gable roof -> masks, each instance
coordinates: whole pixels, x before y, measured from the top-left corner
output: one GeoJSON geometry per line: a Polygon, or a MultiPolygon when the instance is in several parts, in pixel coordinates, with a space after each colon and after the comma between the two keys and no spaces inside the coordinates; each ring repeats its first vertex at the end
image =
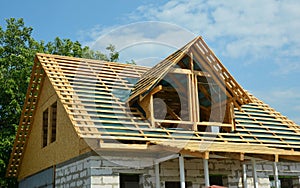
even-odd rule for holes
{"type": "MultiPolygon", "coordinates": [[[[182,147],[181,151],[197,156],[204,152],[229,152],[255,155],[262,154],[286,159],[299,160],[300,152],[300,130],[299,126],[241,88],[237,87],[240,92],[234,90],[236,95],[240,97],[249,104],[242,104],[240,109],[235,109],[236,132],[205,132],[186,130],[177,130],[160,127],[151,127],[150,123],[142,116],[138,109],[130,108],[126,103],[133,88],[139,88],[142,79],[147,82],[146,76],[148,71],[153,72],[163,67],[162,62],[154,69],[140,66],[101,61],[45,54],[37,54],[35,60],[23,110],[7,172],[7,176],[17,176],[34,119],[35,107],[38,101],[44,78],[47,76],[52,84],[71,121],[79,137],[101,140],[99,148],[105,147],[105,142],[109,143],[113,140],[117,140],[123,143],[136,143],[131,146],[138,144],[150,149],[152,145],[158,145],[166,149],[182,147]],[[204,150],[198,144],[210,143],[204,150]]],[[[131,97],[145,91],[150,88],[145,86],[146,89],[135,89],[131,97]]],[[[175,62],[181,51],[178,54],[168,58],[175,62]]],[[[185,47],[191,49],[191,45],[202,38],[198,38],[185,47]]],[[[208,121],[207,126],[218,126],[218,124],[211,124],[208,121]]],[[[148,83],[155,84],[157,79],[148,83]]],[[[159,72],[159,76],[165,73],[159,72]]]]}
{"type": "Polygon", "coordinates": [[[159,63],[157,64],[143,75],[134,87],[128,100],[130,101],[139,95],[142,95],[148,92],[158,84],[171,69],[175,65],[185,56],[190,56],[193,60],[198,62],[203,67],[204,71],[208,73],[214,80],[218,80],[221,84],[219,84],[221,87],[224,82],[225,89],[230,95],[233,99],[236,105],[240,105],[250,103],[251,99],[242,87],[238,83],[215,55],[211,49],[207,45],[200,35],[194,39],[159,63]]]}

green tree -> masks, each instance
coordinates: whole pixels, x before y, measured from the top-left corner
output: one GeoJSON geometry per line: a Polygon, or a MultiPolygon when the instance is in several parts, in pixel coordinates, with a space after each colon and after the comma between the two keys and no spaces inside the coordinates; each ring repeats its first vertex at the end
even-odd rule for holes
{"type": "Polygon", "coordinates": [[[30,77],[31,70],[33,63],[34,56],[38,52],[69,56],[80,57],[110,61],[114,61],[118,60],[119,54],[113,45],[109,45],[107,49],[110,55],[106,55],[98,51],[91,50],[89,47],[84,47],[77,41],[74,42],[69,39],[65,39],[55,38],[53,42],[46,43],[43,41],[38,42],[31,37],[33,29],[25,26],[23,19],[17,19],[11,18],[6,20],[6,28],[4,29],[0,27],[0,187],[14,187],[18,185],[14,179],[6,179],[5,176],[6,170],[13,144],[18,124],[30,77]]]}

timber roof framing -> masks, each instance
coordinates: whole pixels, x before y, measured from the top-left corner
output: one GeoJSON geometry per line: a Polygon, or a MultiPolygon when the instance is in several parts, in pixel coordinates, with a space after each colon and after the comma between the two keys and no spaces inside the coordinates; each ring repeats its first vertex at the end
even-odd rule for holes
{"type": "MultiPolygon", "coordinates": [[[[37,102],[44,78],[48,77],[72,123],[80,138],[90,139],[99,141],[98,149],[118,148],[112,141],[118,140],[119,144],[123,144],[132,149],[150,149],[154,146],[161,147],[167,150],[176,150],[181,147],[181,153],[197,156],[207,157],[207,153],[213,153],[234,158],[243,158],[243,155],[254,156],[268,155],[270,159],[284,159],[300,161],[300,127],[287,118],[247,92],[238,84],[200,37],[198,37],[184,47],[168,57],[152,69],[140,66],[93,60],[45,54],[37,54],[35,60],[28,90],[15,142],[7,172],[7,176],[17,176],[33,122],[37,102]],[[234,109],[236,128],[235,132],[206,132],[187,130],[177,130],[161,127],[152,127],[150,123],[136,107],[129,107],[127,101],[150,91],[172,67],[178,60],[187,54],[192,53],[197,60],[202,59],[202,64],[206,64],[209,75],[221,81],[225,80],[227,92],[234,97],[238,106],[234,109]],[[203,149],[206,143],[211,143],[203,149]]],[[[221,126],[221,123],[203,122],[195,122],[199,125],[212,126],[221,126]]],[[[189,122],[181,121],[183,125],[189,122]]],[[[222,124],[222,128],[228,125],[222,124]]]]}
{"type": "Polygon", "coordinates": [[[233,77],[216,56],[213,51],[209,48],[203,39],[199,36],[174,53],[169,56],[161,62],[156,65],[144,74],[134,87],[128,101],[134,100],[137,96],[141,95],[142,97],[146,95],[149,91],[155,87],[158,83],[183,57],[188,56],[199,63],[205,69],[206,73],[214,79],[218,83],[220,87],[226,87],[222,90],[226,90],[226,94],[232,97],[236,107],[251,102],[251,98],[249,96],[245,91],[236,81],[233,77]]]}
{"type": "Polygon", "coordinates": [[[32,69],[31,77],[28,88],[25,101],[22,112],[14,144],[12,153],[11,154],[7,171],[7,176],[17,176],[18,171],[22,160],[24,149],[26,146],[29,135],[32,127],[31,126],[33,122],[36,110],[35,111],[39,97],[39,93],[40,93],[45,75],[44,71],[43,71],[41,63],[36,59],[32,69]]]}

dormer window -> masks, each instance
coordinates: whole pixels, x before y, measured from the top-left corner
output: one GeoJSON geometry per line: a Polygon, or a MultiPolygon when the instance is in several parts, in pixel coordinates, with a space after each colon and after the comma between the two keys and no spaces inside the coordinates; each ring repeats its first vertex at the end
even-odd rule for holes
{"type": "Polygon", "coordinates": [[[137,83],[128,100],[131,106],[138,107],[149,121],[153,127],[178,128],[189,130],[201,131],[212,130],[211,127],[216,126],[221,127],[222,131],[235,131],[234,108],[239,109],[241,105],[249,103],[251,100],[247,93],[242,88],[234,79],[214,54],[207,46],[200,36],[179,50],[174,53],[145,73],[137,83]]]}
{"type": "Polygon", "coordinates": [[[167,128],[181,128],[191,130],[196,130],[203,131],[213,125],[223,126],[227,130],[234,129],[233,114],[233,106],[230,99],[222,89],[211,77],[208,73],[198,70],[192,70],[182,69],[181,67],[177,67],[171,69],[152,91],[142,101],[141,106],[145,109],[147,117],[155,127],[160,126],[167,128]]]}

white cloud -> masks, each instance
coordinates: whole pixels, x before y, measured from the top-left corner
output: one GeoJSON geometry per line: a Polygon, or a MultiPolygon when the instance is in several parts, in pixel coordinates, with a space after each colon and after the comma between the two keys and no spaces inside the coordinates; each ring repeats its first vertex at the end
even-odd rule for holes
{"type": "MultiPolygon", "coordinates": [[[[142,5],[128,15],[128,22],[133,22],[138,21],[137,23],[127,25],[120,27],[116,26],[104,27],[97,26],[89,31],[84,31],[83,35],[88,35],[91,41],[86,43],[94,48],[102,51],[107,44],[115,44],[120,51],[136,44],[147,43],[156,44],[156,53],[165,50],[159,50],[158,45],[162,45],[177,48],[185,44],[192,37],[186,37],[181,33],[196,33],[196,35],[202,35],[208,42],[213,44],[217,52],[224,57],[236,59],[247,58],[247,63],[252,62],[256,62],[261,58],[269,57],[279,68],[286,67],[297,67],[296,69],[292,68],[286,68],[285,71],[277,71],[280,73],[288,73],[292,71],[300,72],[299,66],[294,63],[297,61],[289,61],[293,58],[300,59],[300,1],[296,0],[258,0],[244,1],[228,0],[224,1],[216,0],[192,0],[188,1],[182,0],[172,0],[162,3],[142,5]],[[139,22],[139,21],[161,21],[165,23],[159,25],[158,22],[139,22]]],[[[139,58],[144,58],[150,47],[146,45],[145,50],[140,46],[139,50],[134,54],[140,54],[139,58]]]]}
{"type": "MultiPolygon", "coordinates": [[[[189,29],[193,32],[203,36],[210,42],[212,42],[220,48],[219,41],[226,41],[226,44],[222,46],[222,55],[231,58],[251,57],[253,62],[260,58],[274,56],[278,61],[278,65],[287,55],[291,58],[300,58],[300,1],[294,0],[280,1],[282,0],[260,0],[242,1],[230,0],[224,1],[214,0],[206,1],[192,0],[188,1],[182,0],[172,0],[162,5],[144,5],[138,8],[133,17],[139,20],[159,20],[176,24],[189,29]]],[[[291,63],[291,67],[295,66],[294,63],[291,63]]],[[[285,61],[286,65],[290,61],[285,61]]]]}
{"type": "MultiPolygon", "coordinates": [[[[103,34],[103,30],[99,30],[99,32],[95,29],[91,31],[91,36],[97,36],[97,31],[98,33],[98,37],[92,37],[94,38],[91,42],[87,43],[91,48],[96,50],[105,51],[105,47],[111,44],[115,45],[118,52],[120,52],[121,62],[128,61],[132,59],[136,61],[143,60],[150,58],[150,59],[157,58],[161,60],[167,56],[171,53],[184,45],[195,37],[193,33],[177,25],[172,24],[164,22],[151,22],[139,22],[122,26],[120,27],[115,27],[110,31],[103,34]]],[[[146,61],[141,64],[152,66],[155,64],[153,63],[148,63],[152,61],[146,61]]]]}
{"type": "Polygon", "coordinates": [[[284,88],[291,88],[286,90],[280,88],[276,89],[270,89],[283,77],[293,73],[293,79],[300,80],[299,76],[300,70],[300,10],[300,1],[296,0],[256,0],[246,1],[228,0],[224,1],[216,0],[171,0],[166,2],[152,2],[157,4],[150,4],[141,6],[128,15],[128,22],[138,22],[121,27],[113,26],[108,28],[96,27],[90,31],[83,34],[90,36],[90,40],[89,45],[98,50],[102,50],[110,43],[116,45],[118,50],[121,50],[121,59],[129,61],[133,59],[145,65],[152,65],[186,43],[194,37],[194,33],[197,35],[202,35],[209,45],[213,45],[214,51],[218,51],[217,56],[223,56],[229,61],[242,63],[247,67],[246,71],[253,71],[253,77],[259,76],[256,72],[255,64],[259,64],[264,63],[265,73],[260,76],[272,76],[273,83],[266,84],[264,88],[259,91],[254,93],[273,106],[279,111],[300,123],[299,117],[300,99],[299,100],[300,87],[291,87],[287,81],[284,88]],[[139,22],[149,20],[159,22],[139,22]],[[253,66],[249,65],[251,62],[253,66]]]}
{"type": "Polygon", "coordinates": [[[290,119],[294,121],[298,124],[300,125],[300,88],[290,88],[288,89],[278,88],[270,91],[256,91],[253,93],[257,96],[272,107],[283,114],[283,115],[287,115],[290,119]]]}

